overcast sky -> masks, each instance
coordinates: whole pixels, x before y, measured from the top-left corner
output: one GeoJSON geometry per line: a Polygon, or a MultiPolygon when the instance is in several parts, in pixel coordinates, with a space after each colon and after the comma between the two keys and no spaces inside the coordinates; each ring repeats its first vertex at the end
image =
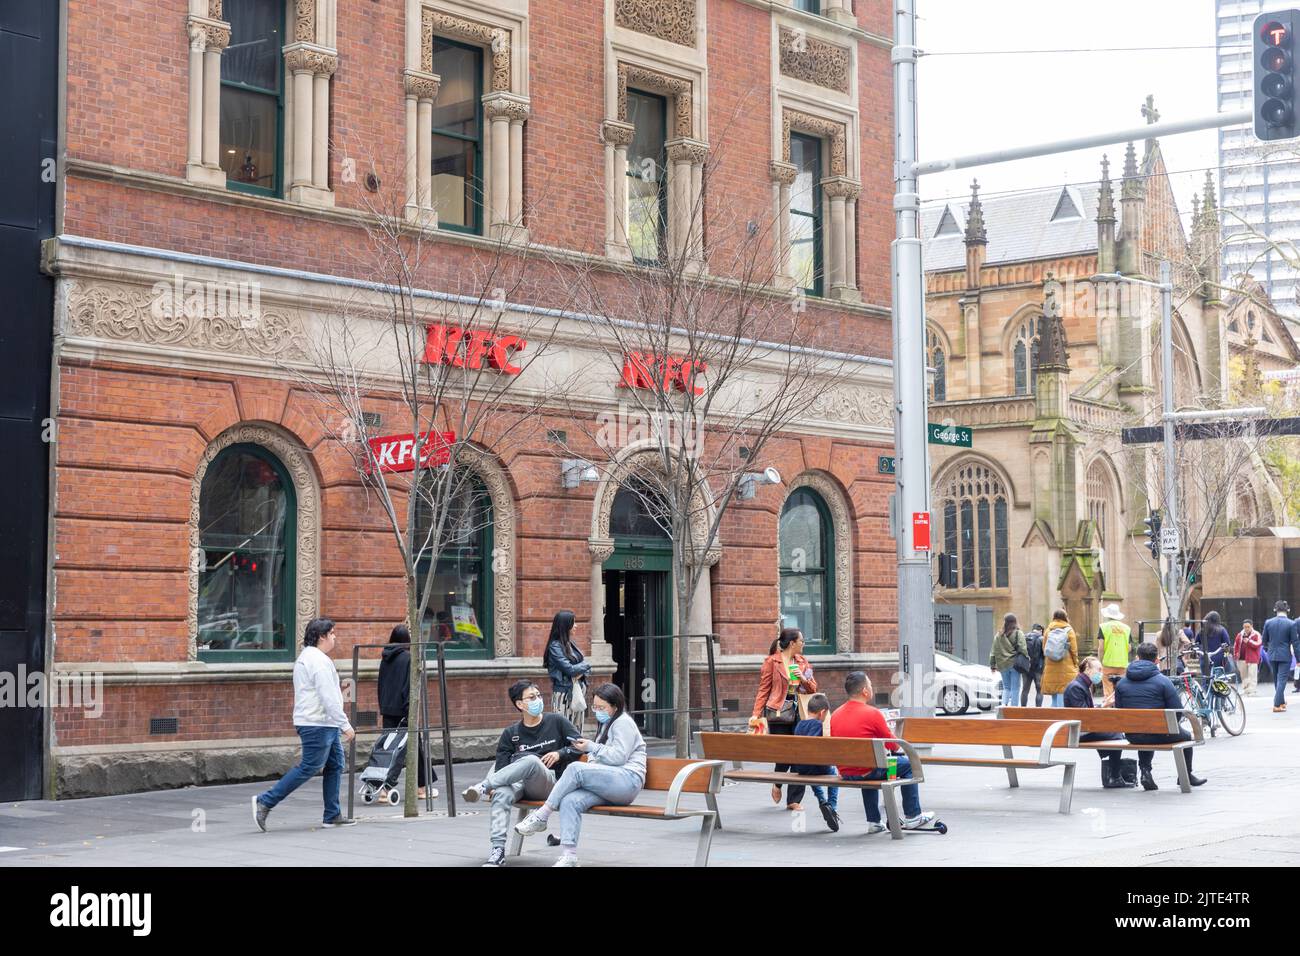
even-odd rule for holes
{"type": "MultiPolygon", "coordinates": [[[[918,64],[920,157],[926,160],[1127,128],[1144,123],[1140,110],[1147,94],[1153,94],[1163,120],[1189,119],[1217,112],[1215,73],[1215,24],[1213,0],[983,0],[917,0],[919,46],[928,53],[918,64]],[[1205,48],[1132,52],[1001,54],[981,51],[1085,49],[1203,46],[1205,48]],[[940,55],[971,51],[979,55],[940,55]]],[[[1124,146],[1120,145],[928,176],[920,180],[923,200],[953,195],[968,197],[971,178],[978,177],[983,193],[1097,180],[1102,152],[1109,153],[1115,178],[1122,168],[1124,146]]],[[[1214,130],[1162,138],[1162,148],[1169,171],[1197,170],[1173,176],[1178,205],[1186,226],[1193,191],[1203,185],[1205,167],[1217,168],[1217,139],[1214,130]]]]}

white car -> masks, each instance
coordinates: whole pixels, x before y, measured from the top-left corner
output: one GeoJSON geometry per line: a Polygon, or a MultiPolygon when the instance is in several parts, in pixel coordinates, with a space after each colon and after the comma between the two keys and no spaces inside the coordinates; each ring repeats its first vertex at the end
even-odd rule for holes
{"type": "Polygon", "coordinates": [[[980,710],[990,710],[1000,705],[1002,693],[1002,683],[1000,675],[985,665],[973,664],[941,651],[935,650],[936,676],[935,685],[936,707],[948,716],[965,714],[973,703],[980,710]]]}

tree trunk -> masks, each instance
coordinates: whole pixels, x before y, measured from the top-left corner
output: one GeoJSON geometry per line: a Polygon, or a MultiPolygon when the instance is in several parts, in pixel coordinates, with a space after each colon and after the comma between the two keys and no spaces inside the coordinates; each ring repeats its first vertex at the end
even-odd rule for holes
{"type": "Polygon", "coordinates": [[[690,639],[685,636],[688,630],[693,601],[693,591],[684,557],[675,545],[674,550],[674,588],[676,599],[674,631],[677,635],[676,671],[674,689],[676,758],[683,759],[689,757],[690,741],[690,639]]]}
{"type": "Polygon", "coordinates": [[[409,658],[409,696],[407,716],[408,744],[405,759],[406,776],[403,799],[404,805],[403,817],[416,817],[419,813],[417,790],[419,753],[417,730],[423,731],[420,725],[421,662],[424,648],[418,646],[421,636],[420,623],[418,619],[417,577],[413,568],[407,567],[408,626],[410,630],[412,643],[409,658]]]}

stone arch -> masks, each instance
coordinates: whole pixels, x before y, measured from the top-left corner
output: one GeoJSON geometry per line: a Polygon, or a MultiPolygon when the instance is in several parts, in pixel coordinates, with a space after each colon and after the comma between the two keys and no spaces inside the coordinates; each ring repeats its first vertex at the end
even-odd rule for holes
{"type": "MultiPolygon", "coordinates": [[[[834,538],[834,572],[835,646],[837,653],[846,654],[852,652],[854,631],[853,608],[854,579],[853,574],[854,532],[851,508],[847,494],[837,480],[825,471],[812,470],[800,474],[789,483],[777,514],[778,526],[786,502],[791,494],[801,488],[809,488],[820,496],[830,513],[834,538]]],[[[779,565],[780,557],[778,544],[776,559],[779,565]]],[[[778,609],[780,604],[778,572],[778,609]]]]}
{"type": "Polygon", "coordinates": [[[932,487],[938,489],[949,481],[955,471],[972,464],[981,465],[989,468],[1000,481],[1007,492],[1012,506],[1021,505],[1021,495],[1017,492],[1008,472],[996,460],[979,453],[969,451],[946,463],[933,481],[932,487]]]}
{"type": "Polygon", "coordinates": [[[277,457],[291,478],[297,498],[297,512],[295,516],[296,546],[296,592],[294,596],[294,649],[301,647],[301,626],[318,614],[320,595],[320,482],[308,450],[296,437],[281,427],[264,422],[249,422],[231,426],[210,443],[199,460],[192,480],[189,525],[190,554],[187,563],[187,643],[189,660],[197,659],[199,574],[197,557],[201,551],[200,528],[200,499],[203,480],[210,465],[221,452],[233,445],[252,444],[266,449],[277,457]]]}
{"type": "Polygon", "coordinates": [[[493,563],[493,648],[495,657],[513,657],[516,652],[516,604],[517,514],[513,486],[507,471],[494,454],[478,446],[465,445],[456,450],[457,462],[471,470],[483,481],[491,501],[493,554],[485,557],[493,563]]]}

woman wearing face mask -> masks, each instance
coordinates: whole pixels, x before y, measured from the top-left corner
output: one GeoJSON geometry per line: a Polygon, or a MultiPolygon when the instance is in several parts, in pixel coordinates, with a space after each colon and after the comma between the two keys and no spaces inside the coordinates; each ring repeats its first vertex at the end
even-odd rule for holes
{"type": "Polygon", "coordinates": [[[586,678],[592,668],[572,639],[575,617],[572,610],[560,610],[554,617],[543,657],[543,664],[546,668],[552,684],[552,710],[567,717],[577,728],[582,728],[587,708],[586,695],[586,678]]]}
{"type": "MultiPolygon", "coordinates": [[[[1094,707],[1094,693],[1101,688],[1103,676],[1102,664],[1096,656],[1089,656],[1080,661],[1078,677],[1064,690],[1064,707],[1094,707]]],[[[1117,750],[1100,750],[1099,755],[1106,763],[1102,768],[1103,786],[1109,786],[1108,781],[1119,780],[1122,752],[1117,750]]],[[[1094,732],[1079,735],[1080,742],[1122,739],[1124,734],[1113,732],[1094,732]]]]}
{"type": "Polygon", "coordinates": [[[626,713],[626,698],[617,684],[605,683],[595,690],[591,709],[600,728],[594,741],[579,738],[573,741],[572,748],[587,755],[587,762],[570,764],[542,807],[534,811],[514,828],[521,834],[528,835],[546,831],[551,813],[560,810],[562,855],[554,866],[561,867],[578,866],[577,847],[583,813],[594,805],[629,805],[634,801],[644,784],[646,769],[646,746],[640,731],[632,717],[626,713]]]}
{"type": "MultiPolygon", "coordinates": [[[[813,694],[817,692],[817,684],[813,677],[812,667],[802,653],[805,639],[798,628],[784,628],[769,650],[769,655],[763,662],[758,690],[754,703],[751,724],[762,718],[767,720],[768,732],[772,734],[793,735],[795,726],[800,718],[798,703],[798,694],[813,694]]],[[[774,784],[771,790],[773,802],[780,804],[782,797],[782,787],[774,784]]],[[[776,765],[776,773],[789,772],[789,765],[776,765]]],[[[800,804],[791,802],[786,805],[789,810],[801,810],[800,804]]]]}

